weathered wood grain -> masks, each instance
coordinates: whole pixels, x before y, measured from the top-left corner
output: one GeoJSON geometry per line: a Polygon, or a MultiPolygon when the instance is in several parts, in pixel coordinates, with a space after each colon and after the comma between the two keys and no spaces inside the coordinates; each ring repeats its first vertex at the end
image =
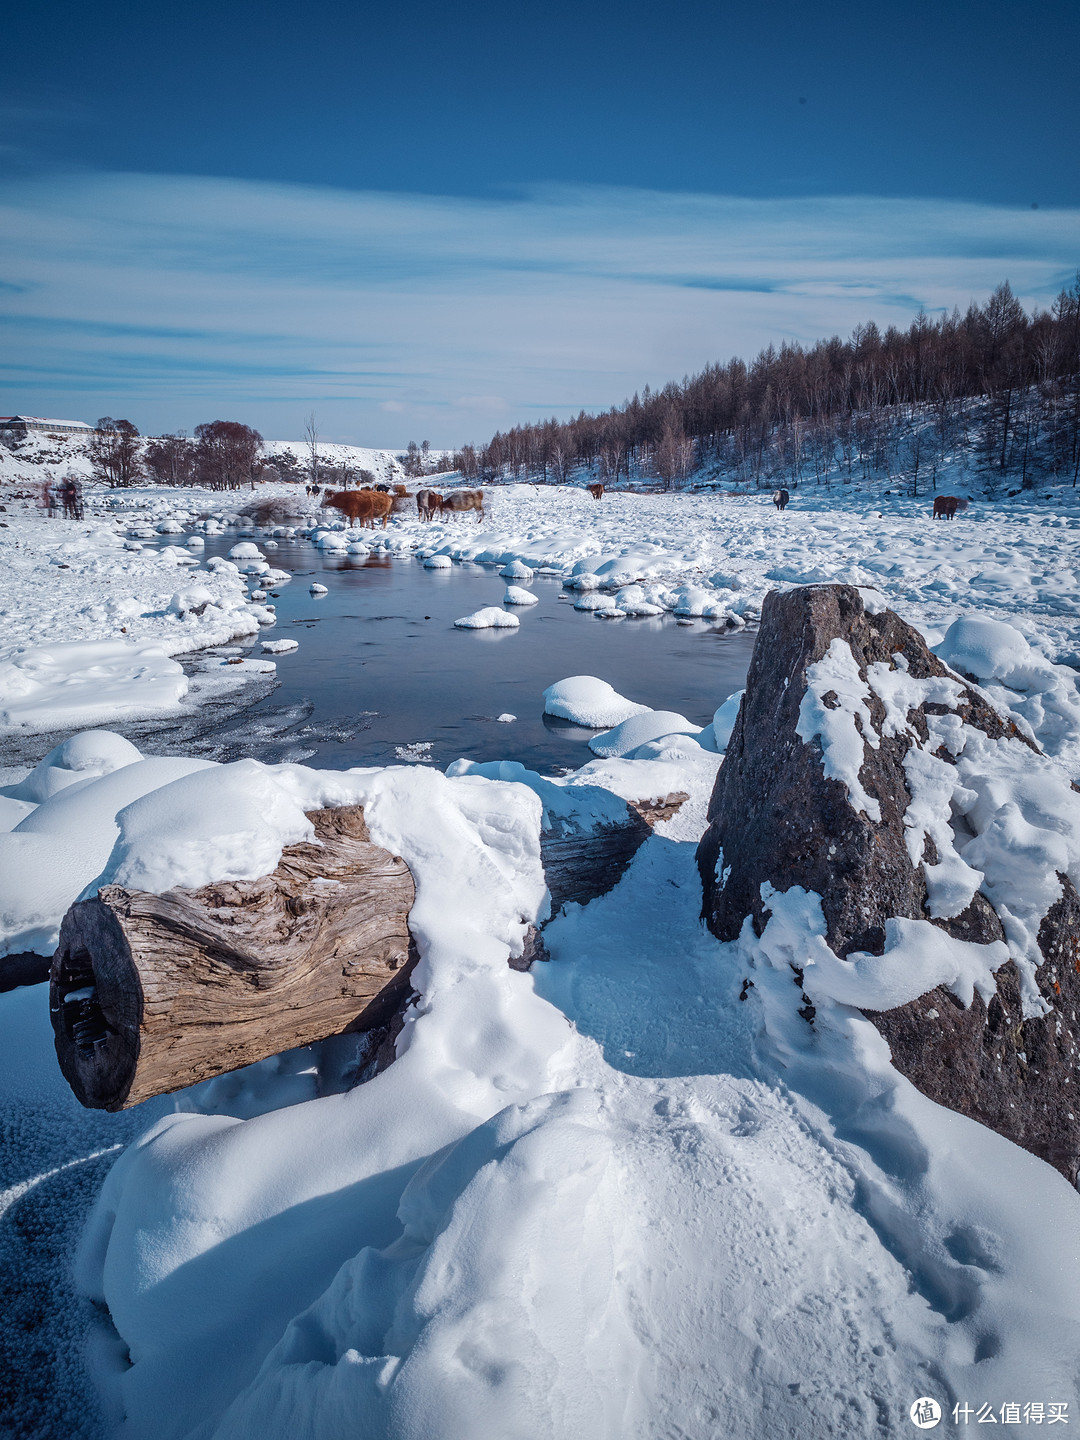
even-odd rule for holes
{"type": "Polygon", "coordinates": [[[318,843],[289,846],[272,876],[154,895],[106,885],[96,898],[73,905],[64,919],[51,973],[50,998],[58,1060],[75,1094],[86,1106],[116,1110],[347,1029],[410,963],[408,915],[415,894],[405,862],[370,843],[360,806],[312,813],[318,843]]]}

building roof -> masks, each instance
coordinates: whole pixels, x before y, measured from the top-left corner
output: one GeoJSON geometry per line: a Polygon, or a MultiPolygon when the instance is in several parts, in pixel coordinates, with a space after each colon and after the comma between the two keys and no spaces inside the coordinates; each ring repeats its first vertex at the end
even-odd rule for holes
{"type": "Polygon", "coordinates": [[[0,423],[20,422],[30,425],[46,427],[63,427],[91,430],[95,428],[86,422],[77,420],[48,418],[23,415],[16,415],[8,417],[0,417],[0,423]]]}

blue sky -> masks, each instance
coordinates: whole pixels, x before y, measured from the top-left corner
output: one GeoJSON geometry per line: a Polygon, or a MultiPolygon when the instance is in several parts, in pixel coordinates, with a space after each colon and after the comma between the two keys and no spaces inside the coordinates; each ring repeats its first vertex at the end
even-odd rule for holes
{"type": "Polygon", "coordinates": [[[633,391],[777,340],[845,332],[866,316],[902,324],[917,310],[978,299],[1006,275],[1028,304],[1046,303],[1080,264],[1079,8],[1075,4],[731,5],[725,3],[529,5],[186,4],[172,8],[106,3],[23,5],[5,23],[5,92],[0,104],[0,410],[128,415],[147,432],[224,416],[249,420],[270,436],[294,435],[313,407],[328,437],[369,444],[456,443],[541,414],[617,404],[633,391]]]}

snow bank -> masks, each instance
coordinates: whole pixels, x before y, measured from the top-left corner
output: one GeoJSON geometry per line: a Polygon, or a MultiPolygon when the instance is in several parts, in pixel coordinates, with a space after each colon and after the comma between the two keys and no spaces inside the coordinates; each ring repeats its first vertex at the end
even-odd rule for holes
{"type": "MultiPolygon", "coordinates": [[[[103,871],[120,831],[119,814],[136,799],[179,778],[210,767],[210,762],[176,757],[139,759],[81,783],[68,784],[38,806],[10,832],[0,834],[0,954],[26,950],[51,955],[64,912],[103,871]]],[[[119,746],[111,758],[119,759],[119,746]]]]}
{"type": "Polygon", "coordinates": [[[189,687],[181,665],[168,657],[160,645],[115,640],[39,646],[0,662],[0,724],[35,729],[79,728],[122,715],[132,719],[176,712],[189,687]]]}
{"type": "Polygon", "coordinates": [[[558,681],[543,691],[545,713],[590,728],[609,729],[634,716],[647,714],[649,707],[632,702],[620,695],[606,682],[591,676],[574,676],[558,681]]]}

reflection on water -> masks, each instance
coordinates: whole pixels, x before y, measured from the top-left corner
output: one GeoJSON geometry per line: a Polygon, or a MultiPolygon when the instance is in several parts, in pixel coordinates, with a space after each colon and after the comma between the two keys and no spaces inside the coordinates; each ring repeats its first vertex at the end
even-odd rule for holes
{"type": "MultiPolygon", "coordinates": [[[[272,596],[279,622],[261,638],[297,638],[299,650],[275,657],[280,684],[271,695],[239,716],[205,731],[190,748],[219,758],[306,759],[329,769],[426,757],[441,768],[460,756],[478,760],[512,758],[547,773],[586,763],[589,732],[542,714],[542,689],[574,673],[599,676],[636,702],[677,711],[703,726],[726,697],[743,685],[754,638],[743,631],[730,634],[705,621],[680,626],[670,616],[606,621],[573,610],[573,598],[556,580],[538,576],[529,587],[540,603],[518,608],[519,630],[454,630],[453,620],[502,599],[506,584],[493,568],[458,564],[448,571],[427,571],[416,560],[324,555],[305,541],[283,542],[265,552],[272,565],[295,575],[272,596]],[[307,587],[314,578],[329,588],[326,595],[312,596],[307,587]]],[[[237,536],[208,539],[204,555],[226,554],[237,536]]]]}

